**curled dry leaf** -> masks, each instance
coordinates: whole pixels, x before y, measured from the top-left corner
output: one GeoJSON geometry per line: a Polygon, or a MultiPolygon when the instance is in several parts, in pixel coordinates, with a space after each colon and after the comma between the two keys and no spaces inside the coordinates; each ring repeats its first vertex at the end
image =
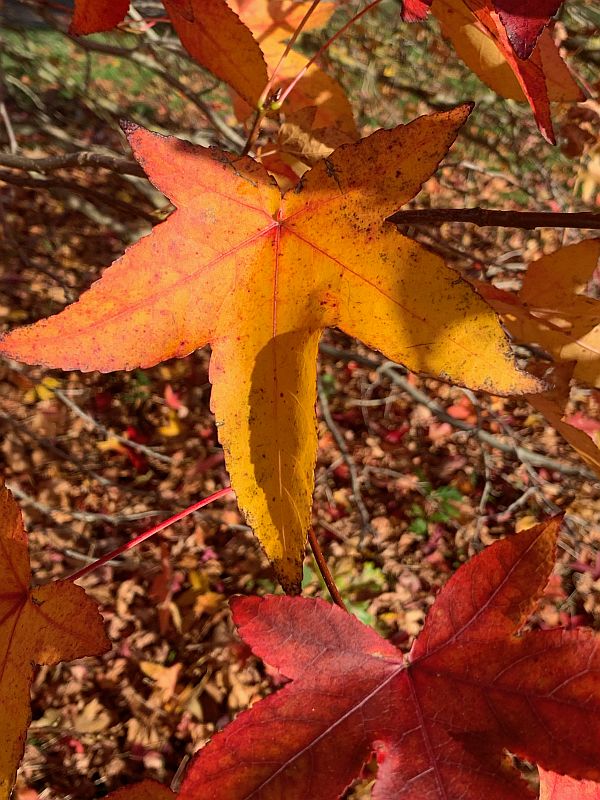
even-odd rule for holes
{"type": "Polygon", "coordinates": [[[59,581],[31,589],[30,584],[31,578],[27,539],[20,510],[11,493],[2,485],[0,489],[0,624],[0,800],[8,800],[14,783],[17,768],[24,751],[26,733],[31,717],[29,692],[35,664],[49,665],[86,656],[99,655],[111,648],[104,632],[103,622],[96,603],[87,597],[84,590],[68,581],[59,581]]]}
{"type": "Polygon", "coordinates": [[[23,361],[70,369],[110,371],[146,367],[211,343],[211,401],[233,486],[239,502],[285,588],[297,592],[310,514],[317,443],[315,412],[317,347],[323,329],[334,325],[415,371],[497,394],[515,394],[540,391],[540,381],[517,370],[497,315],[441,258],[399,233],[383,219],[414,196],[443,158],[471,109],[464,105],[450,111],[422,117],[407,125],[377,132],[355,144],[340,147],[309,171],[294,189],[282,195],[262,166],[249,157],[238,157],[130,126],[127,133],[135,154],[155,185],[171,199],[178,211],[125,253],[81,299],[58,315],[7,335],[0,345],[1,352],[23,361]]]}

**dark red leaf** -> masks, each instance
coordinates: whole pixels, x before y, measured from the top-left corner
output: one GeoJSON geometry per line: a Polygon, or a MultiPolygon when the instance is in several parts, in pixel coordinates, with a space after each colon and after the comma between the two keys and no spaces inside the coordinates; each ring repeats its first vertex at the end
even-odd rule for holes
{"type": "Polygon", "coordinates": [[[442,590],[408,659],[376,633],[336,607],[319,600],[275,596],[233,599],[231,607],[241,636],[259,656],[292,680],[288,685],[242,714],[196,756],[180,792],[188,800],[276,800],[336,800],[375,752],[379,766],[372,800],[524,800],[531,797],[529,788],[506,759],[506,750],[553,770],[582,778],[599,780],[600,696],[598,638],[588,631],[540,631],[518,634],[544,588],[553,565],[559,520],[551,520],[495,544],[461,568],[442,590]]]}

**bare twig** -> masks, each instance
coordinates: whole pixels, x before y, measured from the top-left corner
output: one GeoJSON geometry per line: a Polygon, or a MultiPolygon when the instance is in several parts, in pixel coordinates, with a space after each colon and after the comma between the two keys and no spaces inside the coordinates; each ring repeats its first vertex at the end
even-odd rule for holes
{"type": "Polygon", "coordinates": [[[386,219],[397,225],[427,225],[454,222],[472,223],[480,227],[489,226],[514,227],[529,230],[546,227],[589,229],[600,230],[600,213],[594,212],[551,212],[507,211],[478,208],[466,209],[438,208],[413,209],[396,212],[386,219]]]}
{"type": "Polygon", "coordinates": [[[361,518],[363,530],[368,531],[371,527],[370,516],[363,500],[356,466],[351,456],[343,436],[341,432],[333,419],[330,411],[328,399],[321,380],[320,375],[317,384],[318,394],[322,415],[335,440],[344,461],[348,467],[350,475],[353,499],[361,518]]]}
{"type": "Polygon", "coordinates": [[[316,563],[334,603],[347,612],[347,610],[342,597],[336,585],[320,547],[319,543],[313,528],[311,526],[308,533],[308,538],[316,563]]]}
{"type": "Polygon", "coordinates": [[[131,440],[112,432],[105,426],[81,409],[66,393],[59,389],[54,388],[50,391],[62,402],[77,416],[86,422],[88,425],[102,433],[105,437],[115,439],[126,446],[147,456],[168,464],[172,462],[171,458],[159,452],[152,448],[137,442],[131,440]]]}
{"type": "Polygon", "coordinates": [[[355,352],[347,352],[322,343],[319,350],[327,355],[347,361],[354,361],[384,374],[417,402],[427,407],[437,418],[470,435],[475,437],[489,446],[503,452],[514,456],[523,463],[553,470],[565,475],[573,475],[597,481],[598,475],[584,466],[568,464],[542,455],[538,453],[510,442],[506,442],[475,426],[451,416],[426,393],[411,385],[399,371],[402,367],[392,362],[381,363],[374,359],[365,357],[355,352]]]}
{"type": "Polygon", "coordinates": [[[25,505],[33,508],[40,513],[53,519],[56,514],[66,515],[76,520],[92,523],[97,522],[102,522],[111,525],[117,525],[141,519],[159,515],[161,511],[149,511],[130,514],[105,514],[101,513],[72,511],[53,508],[41,503],[14,484],[7,484],[7,487],[12,493],[16,497],[25,505]]]}
{"type": "Polygon", "coordinates": [[[20,155],[0,153],[0,166],[27,171],[42,173],[51,172],[58,169],[73,167],[95,167],[104,168],[120,174],[132,175],[145,177],[145,173],[135,161],[91,151],[82,151],[56,156],[51,156],[39,158],[32,158],[20,155]]]}
{"type": "Polygon", "coordinates": [[[43,189],[66,189],[126,214],[144,219],[153,224],[157,222],[157,218],[136,206],[118,199],[112,195],[101,192],[82,185],[76,182],[56,178],[43,179],[29,175],[25,176],[4,170],[0,170],[0,181],[7,183],[30,188],[43,189]]]}

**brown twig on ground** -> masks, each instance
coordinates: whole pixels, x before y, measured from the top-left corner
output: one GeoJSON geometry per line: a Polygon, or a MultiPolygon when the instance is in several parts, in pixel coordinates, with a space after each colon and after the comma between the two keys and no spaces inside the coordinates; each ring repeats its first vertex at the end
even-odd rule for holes
{"type": "Polygon", "coordinates": [[[52,393],[77,416],[95,429],[102,433],[105,437],[115,439],[122,444],[147,456],[168,464],[172,463],[171,457],[165,455],[152,448],[119,435],[111,431],[78,406],[66,393],[59,389],[53,388],[52,393]]]}
{"type": "Polygon", "coordinates": [[[468,209],[436,208],[401,210],[389,216],[386,220],[397,225],[427,225],[454,222],[471,223],[480,227],[489,226],[512,227],[528,230],[545,227],[560,228],[572,228],[600,230],[600,212],[553,212],[509,211],[478,208],[468,209]]]}
{"type": "Polygon", "coordinates": [[[553,470],[565,475],[573,475],[597,481],[599,475],[583,466],[568,464],[542,455],[538,453],[510,442],[506,442],[474,425],[452,417],[427,394],[409,383],[398,371],[402,369],[401,365],[390,362],[381,363],[372,358],[368,358],[354,352],[347,352],[325,344],[320,344],[320,351],[327,355],[347,361],[354,361],[384,374],[417,402],[425,406],[440,420],[448,423],[454,427],[471,435],[493,448],[514,456],[523,463],[553,470]]]}
{"type": "Polygon", "coordinates": [[[341,432],[333,419],[330,411],[328,399],[319,375],[317,383],[318,395],[323,418],[334,438],[344,461],[349,469],[352,491],[353,500],[359,512],[361,519],[363,530],[368,532],[371,528],[371,523],[370,516],[363,499],[356,466],[351,456],[343,436],[341,432]]]}
{"type": "Polygon", "coordinates": [[[55,514],[65,515],[77,520],[85,522],[102,522],[114,526],[129,522],[159,515],[163,512],[157,511],[149,511],[130,514],[107,514],[92,512],[70,511],[50,507],[36,500],[13,483],[7,483],[6,485],[13,495],[19,499],[23,505],[29,506],[44,515],[54,519],[55,514]]]}
{"type": "Polygon", "coordinates": [[[317,565],[334,603],[347,612],[345,604],[332,576],[319,544],[313,528],[311,526],[308,533],[308,539],[317,565]]]}
{"type": "Polygon", "coordinates": [[[31,188],[46,190],[57,189],[65,189],[88,198],[105,206],[126,214],[144,219],[154,225],[158,219],[137,206],[119,199],[113,196],[82,185],[76,182],[56,177],[47,179],[35,177],[31,175],[24,176],[5,170],[0,170],[0,181],[10,184],[31,188]]]}

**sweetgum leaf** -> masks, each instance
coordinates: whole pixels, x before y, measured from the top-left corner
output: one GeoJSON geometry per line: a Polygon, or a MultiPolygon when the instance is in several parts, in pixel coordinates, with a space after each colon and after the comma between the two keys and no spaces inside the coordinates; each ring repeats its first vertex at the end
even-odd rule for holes
{"type": "Polygon", "coordinates": [[[85,595],[84,590],[68,581],[59,581],[33,589],[29,588],[31,576],[27,540],[19,507],[6,487],[0,487],[0,800],[8,800],[14,783],[17,768],[24,751],[26,733],[31,717],[29,692],[35,664],[53,665],[59,662],[103,653],[110,649],[97,604],[85,595]]]}
{"type": "Polygon", "coordinates": [[[436,255],[396,231],[384,218],[414,196],[446,153],[471,107],[460,106],[338,148],[282,197],[263,167],[251,159],[152,134],[134,125],[127,130],[135,154],[153,182],[179,209],[114,263],[80,300],[55,316],[9,334],[0,344],[0,352],[23,361],[70,369],[106,371],[150,366],[168,358],[181,357],[210,342],[212,349],[210,376],[213,387],[211,401],[233,486],[239,502],[285,588],[297,592],[310,513],[317,442],[315,412],[316,357],[320,335],[327,326],[336,326],[413,370],[502,395],[540,391],[540,381],[517,370],[496,315],[467,284],[436,255]]]}
{"type": "Polygon", "coordinates": [[[493,4],[504,27],[517,56],[522,59],[529,58],[544,28],[556,13],[564,0],[493,0],[493,4]]]}
{"type": "Polygon", "coordinates": [[[458,55],[470,69],[497,93],[505,98],[526,101],[530,104],[540,131],[550,143],[555,141],[552,123],[550,101],[575,102],[584,100],[585,96],[561,56],[549,30],[544,30],[534,43],[534,47],[527,61],[518,57],[491,3],[474,0],[434,0],[431,11],[440,21],[443,35],[450,39],[458,55]]]}
{"type": "Polygon", "coordinates": [[[374,752],[379,766],[372,800],[525,800],[533,795],[505,757],[505,749],[555,770],[590,779],[599,779],[598,744],[600,740],[600,639],[590,631],[519,631],[544,587],[553,566],[559,521],[555,519],[498,542],[460,568],[439,595],[408,658],[358,620],[323,601],[279,596],[234,598],[231,608],[241,636],[259,656],[293,680],[281,690],[259,702],[214,737],[193,760],[179,792],[184,800],[307,800],[336,800],[374,752]]]}
{"type": "MultiPolygon", "coordinates": [[[[561,5],[564,0],[464,0],[460,5],[467,5],[473,10],[485,8],[490,12],[497,16],[505,30],[507,39],[518,58],[522,60],[528,59],[531,55],[541,34],[561,5]]],[[[432,0],[404,0],[402,10],[402,18],[406,21],[415,21],[424,19],[427,15],[429,8],[432,4],[432,0]]]]}
{"type": "MultiPolygon", "coordinates": [[[[194,60],[231,86],[252,106],[256,103],[267,81],[266,66],[260,49],[249,30],[224,0],[164,0],[164,4],[173,25],[182,43],[194,60]]],[[[129,0],[76,0],[74,14],[69,30],[74,36],[109,30],[123,20],[129,7],[129,0]]]]}

